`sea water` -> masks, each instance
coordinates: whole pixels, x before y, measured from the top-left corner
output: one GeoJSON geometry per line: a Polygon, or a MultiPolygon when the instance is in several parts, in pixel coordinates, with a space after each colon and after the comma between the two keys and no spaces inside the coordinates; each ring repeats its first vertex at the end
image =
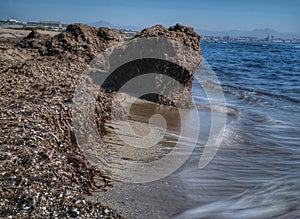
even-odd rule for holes
{"type": "MultiPolygon", "coordinates": [[[[194,207],[180,213],[176,218],[300,218],[300,212],[300,65],[300,45],[256,42],[228,42],[224,43],[202,42],[203,57],[212,68],[220,81],[226,100],[226,104],[239,112],[237,118],[227,125],[225,135],[220,148],[213,160],[207,167],[202,169],[192,168],[182,169],[178,176],[187,197],[197,203],[194,207]]],[[[198,83],[194,83],[193,96],[198,98],[198,104],[204,101],[200,94],[202,88],[198,83]]]]}

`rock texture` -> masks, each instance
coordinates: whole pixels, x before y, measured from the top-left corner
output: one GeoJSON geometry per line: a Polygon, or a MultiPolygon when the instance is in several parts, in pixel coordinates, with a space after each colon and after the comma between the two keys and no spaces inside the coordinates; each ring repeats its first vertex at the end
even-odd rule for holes
{"type": "MultiPolygon", "coordinates": [[[[108,176],[91,166],[83,154],[82,150],[78,145],[73,131],[71,106],[75,88],[91,60],[100,52],[123,41],[122,37],[117,30],[102,28],[98,29],[81,24],[72,24],[63,32],[53,37],[42,35],[35,31],[31,32],[28,36],[22,39],[0,40],[1,51],[0,60],[0,114],[0,217],[23,218],[27,217],[38,218],[66,218],[70,217],[93,218],[123,218],[106,206],[89,201],[84,197],[97,189],[104,190],[111,186],[111,182],[108,176]]],[[[201,55],[199,44],[199,37],[192,29],[179,25],[167,29],[162,26],[157,26],[143,30],[137,37],[148,37],[165,36],[183,43],[191,48],[201,55]]],[[[104,122],[110,119],[111,101],[112,95],[99,88],[96,100],[96,121],[99,133],[105,134],[104,122]]],[[[183,82],[186,88],[190,88],[193,74],[188,74],[183,82]]],[[[167,67],[162,65],[158,68],[167,67]]]]}
{"type": "Polygon", "coordinates": [[[175,26],[170,26],[172,27],[167,28],[161,25],[156,25],[152,27],[143,30],[135,37],[157,37],[161,36],[169,38],[169,39],[184,43],[186,45],[196,51],[201,55],[202,55],[202,53],[200,47],[200,36],[196,33],[192,27],[188,27],[180,24],[176,24],[175,26]]]}

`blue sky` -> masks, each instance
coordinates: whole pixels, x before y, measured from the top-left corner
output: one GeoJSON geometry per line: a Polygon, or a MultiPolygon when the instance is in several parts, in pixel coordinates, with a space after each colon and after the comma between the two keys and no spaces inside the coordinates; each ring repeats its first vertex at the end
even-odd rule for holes
{"type": "Polygon", "coordinates": [[[236,29],[243,30],[251,30],[257,28],[271,28],[281,32],[300,32],[300,0],[197,0],[138,0],[127,1],[123,0],[88,0],[84,1],[75,0],[71,1],[63,0],[0,0],[0,19],[14,18],[19,20],[32,21],[50,20],[61,21],[65,23],[81,22],[85,23],[99,21],[106,21],[116,25],[132,25],[144,27],[156,24],[161,24],[169,26],[179,22],[196,28],[219,31],[236,29]]]}

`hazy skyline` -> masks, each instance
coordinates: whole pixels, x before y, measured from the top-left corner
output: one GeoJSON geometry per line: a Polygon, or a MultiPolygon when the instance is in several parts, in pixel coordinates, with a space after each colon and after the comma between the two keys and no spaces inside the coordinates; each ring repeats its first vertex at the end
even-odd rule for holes
{"type": "Polygon", "coordinates": [[[194,1],[190,0],[180,1],[176,0],[172,1],[163,0],[141,1],[134,0],[130,1],[101,1],[97,0],[83,1],[76,0],[70,1],[64,1],[54,0],[50,1],[30,0],[25,1],[19,0],[12,0],[10,1],[0,0],[0,19],[4,20],[10,18],[14,18],[18,20],[33,21],[52,20],[67,23],[73,23],[77,22],[88,23],[98,21],[106,21],[116,25],[133,25],[143,27],[150,26],[156,24],[162,24],[168,26],[176,23],[180,23],[202,29],[216,31],[220,31],[236,29],[241,30],[250,30],[258,28],[271,28],[281,32],[292,32],[296,33],[300,32],[300,15],[299,11],[300,5],[300,1],[296,0],[267,0],[263,1],[255,0],[249,1],[239,0],[206,0],[194,1]]]}

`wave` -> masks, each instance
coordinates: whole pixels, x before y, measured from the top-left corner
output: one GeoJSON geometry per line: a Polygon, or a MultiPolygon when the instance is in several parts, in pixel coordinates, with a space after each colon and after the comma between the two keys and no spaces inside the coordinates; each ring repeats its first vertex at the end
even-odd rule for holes
{"type": "Polygon", "coordinates": [[[232,116],[238,116],[239,112],[238,110],[230,106],[211,105],[203,104],[197,104],[197,109],[207,109],[212,110],[216,112],[223,113],[225,113],[232,116]]]}
{"type": "Polygon", "coordinates": [[[297,179],[299,173],[295,173],[295,175],[280,178],[271,182],[265,183],[264,185],[250,189],[236,196],[226,199],[214,202],[190,209],[172,218],[175,219],[182,219],[186,218],[190,219],[213,218],[233,219],[238,218],[250,219],[255,218],[297,218],[300,214],[300,208],[298,204],[300,200],[299,196],[300,186],[297,179]]]}
{"type": "MultiPolygon", "coordinates": [[[[282,99],[295,103],[300,103],[300,100],[280,94],[276,94],[263,91],[260,91],[248,88],[231,85],[226,84],[222,84],[223,92],[235,95],[236,96],[242,93],[239,93],[233,92],[233,90],[242,91],[248,92],[248,95],[261,95],[271,97],[278,99],[282,99]],[[226,88],[230,88],[231,89],[226,89],[226,88]]],[[[212,81],[206,81],[210,84],[214,86],[218,86],[220,85],[212,81]]],[[[244,98],[249,96],[242,96],[242,99],[246,99],[244,98]]]]}

